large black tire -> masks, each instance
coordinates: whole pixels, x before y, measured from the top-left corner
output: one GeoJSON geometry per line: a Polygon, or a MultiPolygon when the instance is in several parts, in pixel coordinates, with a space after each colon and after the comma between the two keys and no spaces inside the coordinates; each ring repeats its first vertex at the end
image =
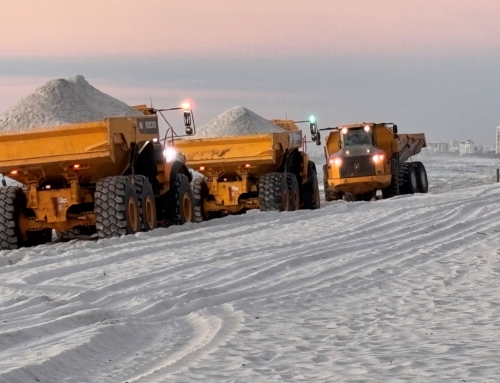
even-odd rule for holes
{"type": "Polygon", "coordinates": [[[78,226],[70,229],[64,232],[59,231],[55,230],[56,237],[61,240],[64,241],[69,241],[75,239],[79,236],[90,236],[94,234],[95,234],[96,230],[95,231],[95,226],[78,226]]]}
{"type": "Polygon", "coordinates": [[[417,182],[417,192],[422,193],[427,193],[428,191],[428,179],[427,175],[426,170],[422,162],[413,162],[414,167],[415,167],[417,182]]]}
{"type": "Polygon", "coordinates": [[[25,245],[21,235],[19,225],[19,217],[21,213],[26,207],[26,197],[21,188],[17,187],[2,187],[0,190],[0,250],[15,250],[25,245]]]}
{"type": "Polygon", "coordinates": [[[79,227],[75,227],[63,232],[58,230],[55,230],[55,234],[58,239],[62,241],[69,241],[75,239],[82,234],[79,227]]]}
{"type": "Polygon", "coordinates": [[[138,205],[140,220],[140,224],[141,230],[146,232],[155,229],[157,226],[157,214],[155,198],[152,185],[151,184],[146,176],[136,175],[134,177],[134,184],[138,200],[138,205]]]}
{"type": "Polygon", "coordinates": [[[27,240],[25,244],[25,246],[37,246],[42,245],[48,243],[52,241],[52,229],[41,229],[43,230],[31,231],[27,232],[27,240]]]}
{"type": "Polygon", "coordinates": [[[343,199],[344,194],[342,192],[338,192],[330,191],[329,188],[328,182],[324,182],[324,192],[325,200],[328,202],[339,200],[343,199]]]}
{"type": "MultiPolygon", "coordinates": [[[[386,199],[394,197],[399,195],[400,193],[399,180],[399,175],[398,171],[394,171],[391,177],[391,182],[389,186],[383,189],[382,188],[382,193],[383,199],[386,199]]],[[[392,169],[399,169],[399,168],[396,163],[392,162],[392,169]]],[[[393,159],[392,159],[392,161],[397,161],[393,159]]]]}
{"type": "Polygon", "coordinates": [[[79,236],[84,235],[90,235],[92,234],[90,230],[90,229],[83,227],[78,226],[73,228],[72,228],[64,232],[59,231],[55,230],[56,237],[61,240],[64,241],[69,241],[75,239],[79,236]]]}
{"type": "Polygon", "coordinates": [[[193,196],[188,177],[185,174],[179,173],[176,177],[175,183],[169,192],[169,196],[166,200],[167,206],[165,206],[167,220],[172,224],[177,225],[181,225],[187,222],[194,222],[193,196]]]}
{"type": "Polygon", "coordinates": [[[208,196],[209,191],[208,186],[204,178],[194,178],[191,182],[191,187],[193,195],[194,222],[200,223],[209,219],[209,214],[204,207],[204,203],[208,196]]]}
{"type": "Polygon", "coordinates": [[[402,163],[400,165],[398,174],[399,180],[399,184],[400,194],[414,194],[417,190],[417,179],[415,169],[412,163],[402,163]]]}
{"type": "Polygon", "coordinates": [[[111,176],[98,181],[96,187],[94,208],[95,212],[96,225],[96,229],[99,239],[118,237],[129,234],[133,234],[140,231],[140,222],[137,193],[133,182],[128,176],[111,176]]]}
{"type": "Polygon", "coordinates": [[[373,192],[369,192],[365,193],[356,195],[356,200],[361,201],[370,201],[375,197],[375,193],[373,192]]]}
{"type": "Polygon", "coordinates": [[[299,210],[300,208],[300,193],[299,186],[296,175],[295,174],[287,173],[286,175],[286,179],[289,190],[290,202],[289,206],[289,210],[292,211],[299,210]]]}
{"type": "Polygon", "coordinates": [[[317,174],[314,163],[310,160],[308,163],[308,181],[302,185],[301,192],[301,204],[303,209],[320,209],[320,198],[318,182],[317,178],[317,174]]]}
{"type": "Polygon", "coordinates": [[[284,211],[289,210],[290,200],[289,190],[286,177],[284,173],[269,173],[260,177],[259,182],[259,207],[261,211],[284,211]]]}

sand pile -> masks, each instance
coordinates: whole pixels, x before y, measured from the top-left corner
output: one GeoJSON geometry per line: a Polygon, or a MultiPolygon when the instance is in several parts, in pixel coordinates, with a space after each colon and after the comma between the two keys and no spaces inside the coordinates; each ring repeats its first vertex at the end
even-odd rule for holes
{"type": "Polygon", "coordinates": [[[236,106],[219,115],[207,123],[197,128],[196,134],[193,138],[219,137],[224,136],[234,136],[258,134],[276,132],[283,132],[283,129],[275,125],[269,121],[246,108],[236,106]]]}
{"type": "Polygon", "coordinates": [[[133,116],[142,114],[126,104],[100,91],[88,83],[82,75],[66,79],[55,79],[36,89],[33,93],[17,102],[14,106],[0,116],[0,131],[28,131],[38,127],[54,127],[68,124],[102,120],[106,117],[113,116],[133,116]]]}

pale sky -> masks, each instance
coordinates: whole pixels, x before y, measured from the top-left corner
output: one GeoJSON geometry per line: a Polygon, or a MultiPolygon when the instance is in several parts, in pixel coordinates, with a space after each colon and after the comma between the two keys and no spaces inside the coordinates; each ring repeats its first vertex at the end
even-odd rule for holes
{"type": "Polygon", "coordinates": [[[172,106],[187,98],[194,99],[197,122],[202,123],[234,105],[245,106],[268,118],[281,117],[303,118],[316,113],[320,126],[326,126],[365,121],[389,121],[397,123],[403,132],[425,132],[430,141],[471,138],[480,143],[493,145],[495,127],[500,124],[498,103],[500,90],[500,0],[196,0],[174,1],[88,0],[79,2],[64,0],[3,0],[0,18],[0,113],[47,80],[83,74],[92,85],[130,104],[148,102],[151,96],[156,106],[172,106]]]}

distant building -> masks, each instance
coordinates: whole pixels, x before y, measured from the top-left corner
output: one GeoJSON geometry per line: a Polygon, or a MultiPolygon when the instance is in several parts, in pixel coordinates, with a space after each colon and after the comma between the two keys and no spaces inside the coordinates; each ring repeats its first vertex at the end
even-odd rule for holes
{"type": "Polygon", "coordinates": [[[450,142],[449,149],[450,152],[458,153],[460,149],[460,142],[458,140],[454,140],[450,142]]]}
{"type": "Polygon", "coordinates": [[[460,141],[459,148],[459,155],[468,154],[474,153],[474,142],[470,140],[465,141],[461,142],[460,141]]]}
{"type": "Polygon", "coordinates": [[[449,150],[449,145],[448,143],[441,142],[437,143],[427,143],[428,152],[429,151],[433,153],[439,153],[448,152],[449,150]]]}
{"type": "Polygon", "coordinates": [[[482,153],[489,154],[494,154],[496,153],[496,149],[495,148],[484,145],[482,148],[482,153]]]}
{"type": "Polygon", "coordinates": [[[500,124],[496,129],[496,149],[495,153],[498,154],[500,154],[500,124]]]}

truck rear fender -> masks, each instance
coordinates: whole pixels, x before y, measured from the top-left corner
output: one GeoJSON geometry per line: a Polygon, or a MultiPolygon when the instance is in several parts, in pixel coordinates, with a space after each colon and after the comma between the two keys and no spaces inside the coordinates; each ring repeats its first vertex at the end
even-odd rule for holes
{"type": "Polygon", "coordinates": [[[170,185],[176,184],[175,183],[175,181],[178,174],[183,174],[187,176],[190,183],[193,177],[186,165],[180,161],[175,161],[169,166],[167,166],[166,171],[168,171],[168,168],[170,173],[167,179],[169,179],[170,185]]]}
{"type": "Polygon", "coordinates": [[[309,155],[303,152],[300,152],[302,161],[301,162],[301,172],[300,174],[302,178],[302,183],[307,182],[309,176],[308,171],[309,155]]]}

